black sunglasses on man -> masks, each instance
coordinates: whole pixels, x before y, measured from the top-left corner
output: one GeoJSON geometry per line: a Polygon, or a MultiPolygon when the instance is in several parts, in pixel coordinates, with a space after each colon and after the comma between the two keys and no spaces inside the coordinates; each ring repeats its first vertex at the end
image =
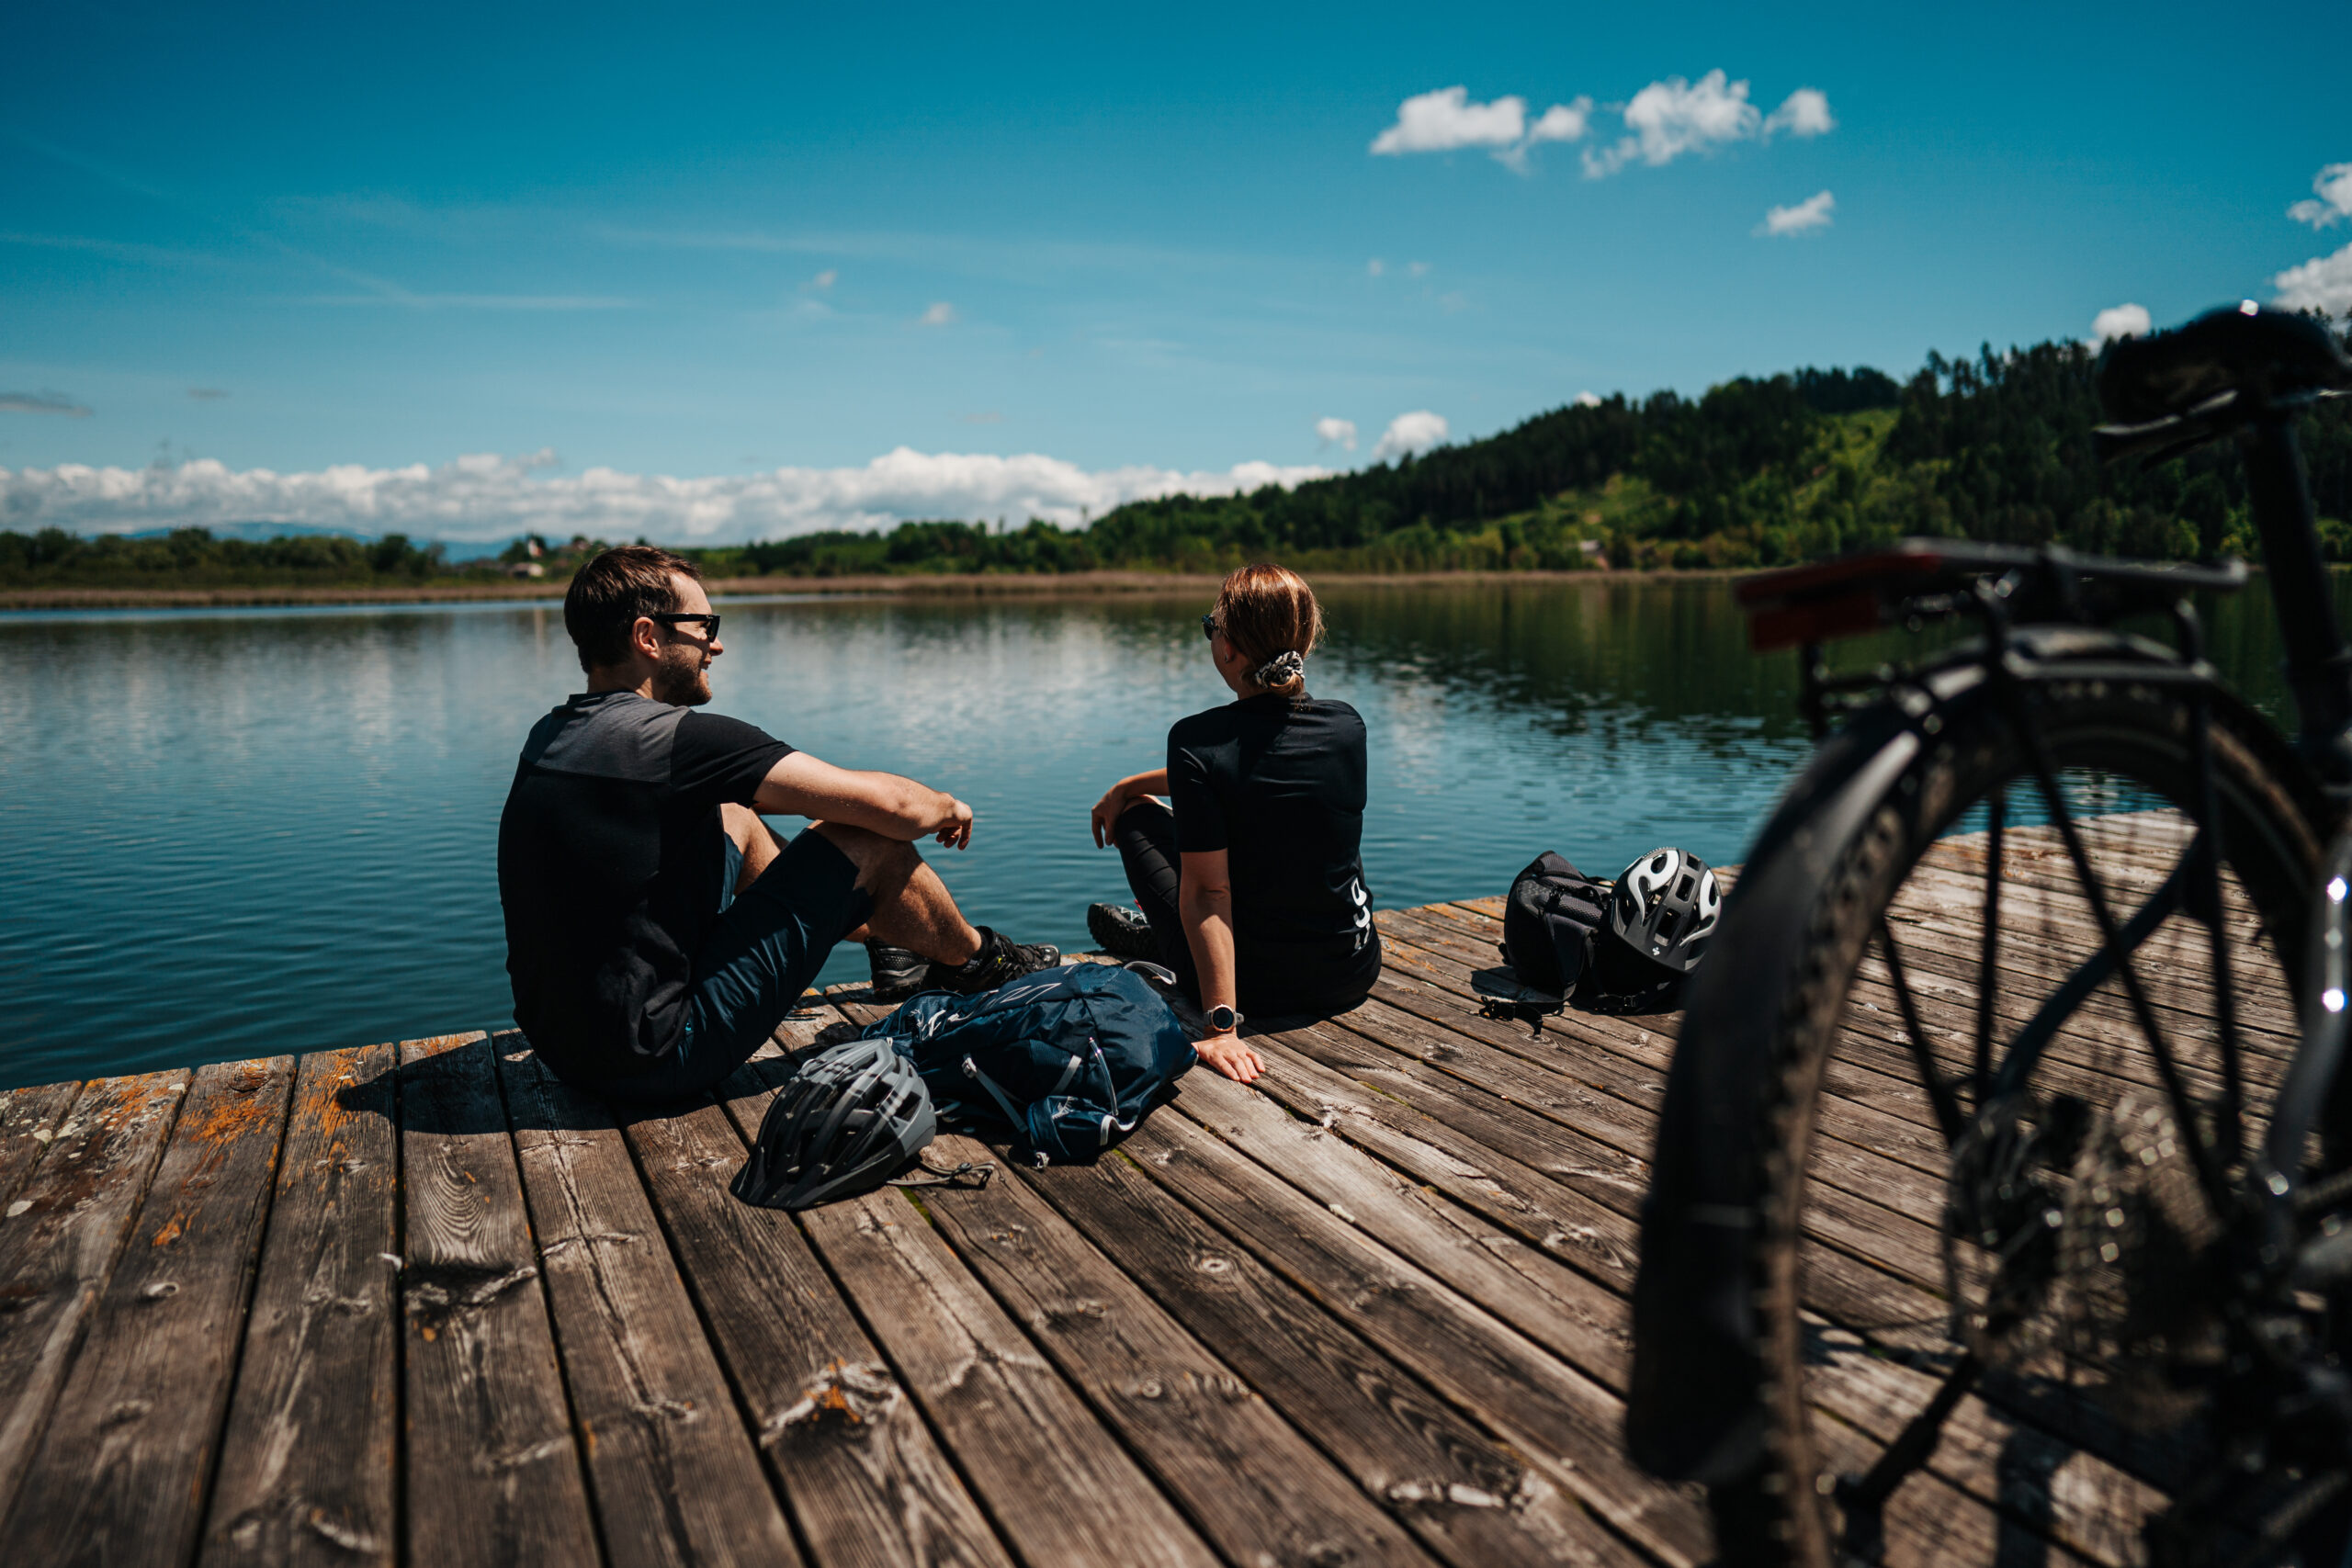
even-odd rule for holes
{"type": "Polygon", "coordinates": [[[702,614],[672,612],[649,614],[647,618],[670,626],[692,623],[702,624],[707,640],[715,642],[718,639],[721,615],[715,613],[702,614]]]}

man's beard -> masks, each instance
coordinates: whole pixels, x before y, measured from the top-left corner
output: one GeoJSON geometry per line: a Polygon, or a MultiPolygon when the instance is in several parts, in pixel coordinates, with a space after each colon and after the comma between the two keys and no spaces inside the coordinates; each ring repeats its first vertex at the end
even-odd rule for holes
{"type": "Polygon", "coordinates": [[[657,700],[673,705],[690,706],[706,705],[713,699],[700,652],[673,645],[657,670],[653,683],[653,694],[657,700]]]}

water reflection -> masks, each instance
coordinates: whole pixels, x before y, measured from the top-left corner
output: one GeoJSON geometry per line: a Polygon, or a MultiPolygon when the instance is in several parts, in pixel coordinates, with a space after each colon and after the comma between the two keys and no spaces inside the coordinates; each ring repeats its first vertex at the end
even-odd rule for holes
{"type": "MultiPolygon", "coordinates": [[[[509,1009],[492,860],[496,819],[523,733],[581,679],[557,606],[0,616],[0,1083],[31,1082],[503,1023],[509,1009]]],[[[1365,865],[1377,899],[1391,906],[1501,890],[1519,865],[1549,847],[1603,874],[1660,841],[1734,861],[1807,744],[1796,715],[1793,657],[1752,658],[1724,583],[1593,581],[1337,588],[1327,595],[1331,640],[1310,667],[1310,685],[1363,710],[1373,743],[1365,865]]],[[[1112,779],[1158,761],[1170,721],[1224,698],[1197,631],[1197,593],[1077,602],[847,601],[729,603],[717,705],[836,762],[910,773],[971,799],[980,825],[972,851],[933,857],[974,915],[1028,939],[1082,944],[1084,904],[1122,891],[1115,855],[1091,846],[1086,810],[1112,779]]],[[[2273,712],[2282,699],[2267,604],[2257,593],[2209,609],[2214,659],[2273,712]]],[[[828,979],[855,973],[856,954],[838,958],[828,979]]]]}

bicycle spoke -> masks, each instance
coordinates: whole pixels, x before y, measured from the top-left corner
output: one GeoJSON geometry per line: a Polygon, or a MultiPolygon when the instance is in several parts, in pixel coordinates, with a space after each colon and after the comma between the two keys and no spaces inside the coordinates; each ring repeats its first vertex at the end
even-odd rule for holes
{"type": "MultiPolygon", "coordinates": [[[[1883,913],[1879,922],[1879,931],[1907,1042],[1948,1148],[1957,1144],[1967,1123],[1950,1086],[1939,1070],[1917,1010],[1891,925],[1883,913]]],[[[1983,1081],[1980,1077],[1978,1089],[1979,1104],[1984,1103],[1983,1081]]]]}
{"type": "Polygon", "coordinates": [[[2218,796],[2211,767],[2209,705],[2200,700],[2195,712],[2193,728],[2204,824],[2192,849],[2201,874],[2198,892],[2207,906],[2206,921],[2213,968],[2215,1014],[2223,1084],[2220,1133],[2221,1156],[2233,1163],[2243,1150],[2243,1092],[2238,1049],[2233,978],[2229,955],[2221,879],[2222,850],[2218,796]]]}
{"type": "Polygon", "coordinates": [[[1985,1089],[1991,1078],[1994,1019],[1997,985],[1996,953],[1999,932],[2001,883],[2004,873],[2004,848],[2007,788],[2006,780],[1993,794],[1988,804],[1987,877],[1983,924],[1973,1068],[1979,1106],[1985,1102],[1985,1089]]]}
{"type": "Polygon", "coordinates": [[[1849,1517],[1849,1530],[1852,1532],[1856,1516],[1875,1515],[1904,1480],[1924,1466],[1934,1451],[1946,1420],[1974,1384],[1983,1368],[1974,1355],[1962,1354],[1928,1404],[1907,1423],[1864,1476],[1838,1485],[1836,1496],[1849,1517]]]}
{"type": "Polygon", "coordinates": [[[1996,1086],[1986,1100],[2019,1091],[2055,1033],[2089,996],[2116,973],[2119,950],[2123,955],[2139,950],[2161,925],[2182,908],[2184,879],[2188,862],[2186,858],[2119,933],[2119,940],[2090,956],[2052,993],[2010,1044],[2000,1066],[1996,1086]]]}
{"type": "Polygon", "coordinates": [[[2012,716],[2053,826],[2057,829],[2093,915],[2103,945],[2123,986],[2136,1021],[2147,1041],[2176,1119],[2177,1131],[2188,1147],[2206,1199],[2216,1214],[2229,1213],[2230,1202],[2226,1179],[2198,1121],[2196,1104],[2188,1092],[2134,964],[2123,947],[2114,914],[2065,801],[2041,735],[2021,705],[2012,716]]]}

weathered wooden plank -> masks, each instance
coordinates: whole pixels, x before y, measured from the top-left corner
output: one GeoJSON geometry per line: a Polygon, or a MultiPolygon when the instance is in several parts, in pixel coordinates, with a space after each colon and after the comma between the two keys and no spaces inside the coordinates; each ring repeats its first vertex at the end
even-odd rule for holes
{"type": "Polygon", "coordinates": [[[84,1088],[0,1216],[0,1514],[6,1513],[38,1449],[85,1326],[116,1267],[191,1077],[185,1070],[90,1081],[84,1088]]]}
{"type": "Polygon", "coordinates": [[[607,1559],[616,1565],[797,1563],[800,1556],[681,1279],[622,1136],[601,1100],[570,1089],[545,1068],[518,1032],[492,1038],[574,1416],[584,1440],[607,1559]]]}
{"type": "Polygon", "coordinates": [[[1631,1347],[1623,1319],[1621,1295],[1482,1219],[1475,1212],[1434,1195],[1312,1122],[1289,1115],[1272,1098],[1205,1073],[1178,1101],[1176,1109],[1320,1204],[1601,1384],[1623,1385],[1631,1347]]]}
{"type": "Polygon", "coordinates": [[[487,1037],[477,1032],[403,1043],[399,1083],[405,1256],[401,1279],[405,1406],[406,1537],[409,1560],[419,1564],[574,1565],[601,1560],[517,1169],[487,1037]]]}
{"type": "MultiPolygon", "coordinates": [[[[1312,1032],[1294,1032],[1258,1042],[1270,1070],[1258,1083],[1274,1096],[1295,1095],[1312,1123],[1290,1122],[1290,1133],[1261,1111],[1250,1116],[1254,1134],[1238,1145],[1318,1201],[1344,1209],[1360,1225],[1412,1257],[1428,1247],[1408,1235],[1393,1240],[1398,1206],[1373,1203],[1361,1184],[1335,1179],[1334,1162],[1265,1158],[1268,1147],[1311,1137],[1307,1125],[1325,1127],[1351,1142],[1382,1113],[1364,1095],[1351,1098],[1335,1074],[1291,1055],[1292,1043],[1312,1032]]],[[[1434,1170],[1440,1187],[1532,1244],[1542,1247],[1559,1228],[1616,1218],[1579,1194],[1551,1184],[1530,1165],[1498,1157],[1465,1141],[1470,1181],[1462,1168],[1434,1170]]],[[[1828,1409],[1883,1444],[1928,1400],[1927,1379],[1857,1354],[1838,1360],[1837,1372],[1822,1371],[1815,1390],[1828,1409]]],[[[2059,1447],[2054,1438],[1971,1402],[1948,1424],[1959,1458],[1937,1465],[1939,1475],[1991,1506],[2001,1499],[1996,1472],[1977,1463],[1984,1454],[2020,1445],[2046,1453],[2059,1447]]],[[[2051,1511],[2064,1540],[2112,1544],[2120,1498],[2145,1497],[2146,1488],[2088,1453],[2067,1455],[2068,1488],[2051,1511]]],[[[1889,1281],[1870,1277],[1815,1248],[1808,1253],[1808,1272],[1827,1303],[1866,1321],[1869,1311],[1890,1304],[1889,1281]]],[[[1629,1315],[1617,1294],[1587,1295],[1582,1304],[1593,1333],[1622,1344],[1629,1334],[1629,1315]]],[[[1513,1316],[1511,1303],[1488,1300],[1484,1280],[1438,1265],[1431,1269],[1499,1316],[1513,1316]]],[[[1596,1378],[1622,1395],[1626,1382],[1623,1357],[1595,1362],[1596,1378]]],[[[1924,1349],[1942,1349],[1940,1332],[1881,1337],[1924,1349]]],[[[1513,1140],[1524,1156],[1541,1160],[1542,1149],[1531,1141],[1513,1140]]],[[[1412,1156],[1412,1145],[1392,1138],[1389,1144],[1412,1156]]],[[[1848,1343],[1860,1343],[1845,1330],[1831,1329],[1848,1343]]],[[[1538,1139],[1555,1129],[1530,1126],[1538,1139]]]]}
{"type": "Polygon", "coordinates": [[[15,1198],[16,1192],[56,1136],[59,1127],[80,1096],[82,1085],[78,1081],[30,1087],[0,1092],[0,1209],[15,1198]]]}
{"type": "Polygon", "coordinates": [[[1493,1563],[1644,1562],[1563,1491],[1429,1392],[1414,1376],[1181,1203],[1174,1203],[1121,1152],[1093,1165],[1020,1173],[1031,1186],[1354,1477],[1366,1491],[1390,1504],[1430,1549],[1466,1568],[1493,1563]]]}
{"type": "Polygon", "coordinates": [[[392,1305],[397,1269],[398,1133],[395,1112],[397,1051],[388,1044],[313,1054],[301,1059],[273,1207],[202,1550],[207,1563],[390,1563],[394,1551],[394,1472],[399,1397],[392,1305]]]}
{"type": "MultiPolygon", "coordinates": [[[[1007,1180],[978,1190],[933,1190],[922,1204],[933,1224],[1173,1496],[1213,1545],[1233,1562],[1427,1563],[1430,1560],[1403,1529],[1267,1404],[1263,1398],[1023,1184],[1007,1180]]],[[[935,1145],[944,1162],[989,1159],[986,1145],[949,1134],[935,1145]]]]}
{"type": "Polygon", "coordinates": [[[1023,1558],[1059,1564],[1207,1565],[1215,1554],[898,1190],[888,1190],[820,1207],[802,1215],[807,1233],[951,1450],[989,1513],[1023,1558]]]}
{"type": "Polygon", "coordinates": [[[1436,1390],[1638,1543],[1673,1564],[1696,1564],[1712,1557],[1707,1528],[1693,1499],[1637,1472],[1620,1452],[1621,1403],[1613,1394],[1325,1207],[1315,1203],[1204,1129],[1182,1117],[1158,1116],[1122,1146],[1143,1170],[1436,1390]]]}
{"type": "Polygon", "coordinates": [[[130,1246],[107,1282],[41,1444],[0,1532],[17,1560],[39,1563],[181,1562],[192,1554],[203,1519],[207,1487],[232,1385],[248,1293],[268,1211],[294,1073],[293,1057],[198,1068],[133,1225],[130,1246]]]}
{"type": "Polygon", "coordinates": [[[1011,1560],[929,1429],[788,1214],[741,1203],[726,1190],[772,1092],[752,1068],[726,1086],[729,1101],[667,1116],[627,1117],[622,1122],[715,1345],[811,1558],[824,1568],[1008,1568],[1011,1560]]]}

